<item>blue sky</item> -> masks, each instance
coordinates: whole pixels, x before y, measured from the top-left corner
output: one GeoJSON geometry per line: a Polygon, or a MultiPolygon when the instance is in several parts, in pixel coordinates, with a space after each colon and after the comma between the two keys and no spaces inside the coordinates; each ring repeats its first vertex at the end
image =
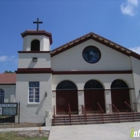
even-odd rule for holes
{"type": "Polygon", "coordinates": [[[0,74],[6,70],[16,71],[18,64],[18,55],[17,51],[22,51],[22,38],[20,34],[26,30],[35,30],[36,26],[32,22],[38,18],[44,23],[40,25],[40,30],[45,30],[52,33],[53,43],[50,49],[53,49],[81,36],[90,32],[93,32],[104,37],[121,45],[125,47],[133,50],[140,53],[140,0],[0,0],[0,29],[1,33],[0,44],[0,74]]]}

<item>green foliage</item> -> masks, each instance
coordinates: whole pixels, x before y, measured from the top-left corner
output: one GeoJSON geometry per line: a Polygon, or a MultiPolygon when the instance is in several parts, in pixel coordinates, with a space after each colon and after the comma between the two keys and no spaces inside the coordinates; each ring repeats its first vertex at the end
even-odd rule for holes
{"type": "Polygon", "coordinates": [[[11,71],[7,71],[7,70],[3,73],[15,73],[11,71]]]}
{"type": "Polygon", "coordinates": [[[34,137],[36,138],[22,137],[17,135],[17,132],[0,132],[0,140],[48,140],[48,138],[44,137],[34,137]]]}

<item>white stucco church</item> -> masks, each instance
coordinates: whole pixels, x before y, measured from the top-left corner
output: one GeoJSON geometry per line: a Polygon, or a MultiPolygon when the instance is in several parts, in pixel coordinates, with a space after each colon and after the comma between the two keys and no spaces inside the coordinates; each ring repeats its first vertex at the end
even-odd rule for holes
{"type": "MultiPolygon", "coordinates": [[[[46,111],[50,111],[55,112],[56,115],[68,114],[69,109],[71,110],[71,114],[82,114],[82,106],[84,106],[87,113],[98,113],[98,107],[99,105],[106,114],[114,111],[110,109],[109,105],[113,104],[120,112],[130,111],[130,107],[126,107],[126,104],[130,106],[134,111],[140,112],[140,55],[126,48],[92,32],[82,36],[63,45],[51,51],[52,38],[52,34],[43,30],[27,30],[21,34],[23,41],[23,46],[20,51],[18,51],[19,56],[18,63],[18,67],[15,74],[0,74],[0,103],[20,102],[20,122],[32,122],[43,123],[46,116],[46,111]]],[[[18,120],[18,116],[16,116],[16,123],[18,120]]]]}

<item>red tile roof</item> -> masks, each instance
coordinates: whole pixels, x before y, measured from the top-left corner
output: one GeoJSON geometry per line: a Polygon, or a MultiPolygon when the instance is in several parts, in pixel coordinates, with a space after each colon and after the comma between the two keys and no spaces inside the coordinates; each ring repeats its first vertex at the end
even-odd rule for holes
{"type": "Polygon", "coordinates": [[[53,41],[52,40],[52,34],[48,32],[47,32],[44,30],[37,30],[39,31],[31,30],[26,30],[25,32],[21,33],[21,36],[24,37],[28,35],[44,35],[48,37],[49,37],[50,43],[51,45],[53,41]]]}
{"type": "Polygon", "coordinates": [[[52,57],[65,51],[73,47],[74,47],[79,44],[90,39],[92,39],[107,46],[108,47],[109,47],[124,54],[128,56],[132,56],[140,60],[140,55],[120,45],[107,39],[92,32],[90,33],[89,33],[76,39],[61,46],[51,51],[51,55],[52,57]]]}
{"type": "Polygon", "coordinates": [[[16,84],[16,74],[14,73],[3,73],[5,74],[0,74],[0,86],[1,84],[3,85],[6,84],[4,85],[9,84],[16,84]]]}

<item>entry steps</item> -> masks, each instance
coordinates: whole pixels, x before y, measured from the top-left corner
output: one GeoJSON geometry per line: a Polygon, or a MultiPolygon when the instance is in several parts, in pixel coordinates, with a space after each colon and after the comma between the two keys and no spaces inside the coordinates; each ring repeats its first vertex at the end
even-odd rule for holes
{"type": "Polygon", "coordinates": [[[71,117],[68,115],[61,115],[53,116],[52,123],[53,126],[58,125],[70,125],[91,124],[109,123],[113,123],[128,122],[133,122],[140,121],[140,112],[124,112],[120,113],[114,113],[108,114],[102,113],[104,114],[87,114],[86,116],[84,115],[71,115],[71,117]]]}

